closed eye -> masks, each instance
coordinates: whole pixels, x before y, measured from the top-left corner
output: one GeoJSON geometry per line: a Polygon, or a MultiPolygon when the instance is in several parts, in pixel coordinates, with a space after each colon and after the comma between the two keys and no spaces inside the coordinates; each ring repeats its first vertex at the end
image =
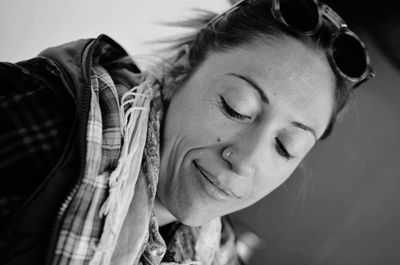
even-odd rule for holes
{"type": "Polygon", "coordinates": [[[293,156],[289,153],[285,147],[279,139],[277,136],[275,139],[276,140],[276,144],[275,147],[278,154],[288,160],[294,158],[294,156],[293,156]]]}
{"type": "Polygon", "coordinates": [[[222,96],[220,96],[220,103],[222,107],[223,112],[227,115],[233,118],[238,120],[242,120],[251,119],[251,117],[249,116],[244,115],[236,111],[231,107],[230,107],[222,96]]]}

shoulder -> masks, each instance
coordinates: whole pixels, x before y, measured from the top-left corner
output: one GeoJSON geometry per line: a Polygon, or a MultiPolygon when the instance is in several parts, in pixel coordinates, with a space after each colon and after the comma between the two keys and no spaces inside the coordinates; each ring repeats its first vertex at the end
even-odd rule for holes
{"type": "Polygon", "coordinates": [[[137,66],[120,44],[115,41],[107,35],[103,34],[94,39],[82,39],[70,42],[44,50],[38,55],[48,58],[61,68],[64,73],[70,78],[73,86],[80,85],[85,85],[85,82],[90,82],[90,68],[95,64],[100,65],[105,68],[109,73],[116,69],[120,70],[125,69],[131,72],[137,73],[141,72],[137,66]],[[83,84],[78,82],[83,80],[83,84]]]}
{"type": "Polygon", "coordinates": [[[17,205],[13,202],[14,198],[20,198],[21,204],[40,185],[56,163],[61,154],[72,126],[75,115],[75,107],[73,99],[65,90],[61,81],[59,69],[48,59],[41,57],[37,57],[32,59],[15,63],[0,63],[0,119],[2,123],[0,127],[0,176],[3,184],[0,188],[0,197],[3,202],[9,201],[11,204],[3,204],[0,219],[5,220],[6,214],[12,214],[11,208],[16,210],[17,205]]]}

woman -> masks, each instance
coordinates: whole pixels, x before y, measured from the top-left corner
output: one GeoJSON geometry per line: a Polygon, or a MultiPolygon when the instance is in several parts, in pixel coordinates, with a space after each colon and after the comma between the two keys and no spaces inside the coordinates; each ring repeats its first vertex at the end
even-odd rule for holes
{"type": "Polygon", "coordinates": [[[239,264],[240,260],[235,251],[233,230],[226,219],[221,217],[250,205],[265,196],[285,181],[316,142],[330,134],[338,114],[343,108],[353,89],[373,75],[364,45],[334,11],[324,4],[312,1],[245,0],[218,16],[208,14],[183,24],[197,29],[194,34],[178,40],[174,47],[177,52],[160,71],[141,72],[117,43],[103,34],[95,40],[82,40],[46,50],[39,57],[15,64],[1,64],[2,91],[1,100],[3,127],[1,133],[1,175],[7,185],[2,186],[3,205],[1,243],[2,264],[239,264]]]}

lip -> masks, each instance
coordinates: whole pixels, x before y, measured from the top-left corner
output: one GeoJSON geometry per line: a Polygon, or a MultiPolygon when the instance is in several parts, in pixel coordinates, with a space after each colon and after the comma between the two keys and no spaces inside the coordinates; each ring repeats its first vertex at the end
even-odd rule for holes
{"type": "Polygon", "coordinates": [[[221,193],[222,193],[223,197],[226,197],[230,199],[240,199],[240,197],[235,194],[232,190],[225,186],[221,184],[217,178],[205,170],[201,167],[194,161],[195,162],[193,162],[196,169],[200,174],[202,176],[211,184],[221,193]]]}

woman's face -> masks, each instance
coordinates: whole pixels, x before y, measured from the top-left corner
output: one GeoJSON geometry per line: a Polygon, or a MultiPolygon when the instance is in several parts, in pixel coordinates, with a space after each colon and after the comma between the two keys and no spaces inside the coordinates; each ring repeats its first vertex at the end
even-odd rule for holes
{"type": "Polygon", "coordinates": [[[296,40],[289,38],[278,40],[259,41],[254,44],[236,48],[220,53],[211,53],[198,69],[185,84],[176,91],[172,98],[166,114],[162,140],[160,177],[156,200],[181,222],[190,225],[200,225],[212,219],[247,207],[271,192],[286,180],[321,136],[328,124],[334,103],[334,91],[333,74],[325,57],[296,40]]]}

